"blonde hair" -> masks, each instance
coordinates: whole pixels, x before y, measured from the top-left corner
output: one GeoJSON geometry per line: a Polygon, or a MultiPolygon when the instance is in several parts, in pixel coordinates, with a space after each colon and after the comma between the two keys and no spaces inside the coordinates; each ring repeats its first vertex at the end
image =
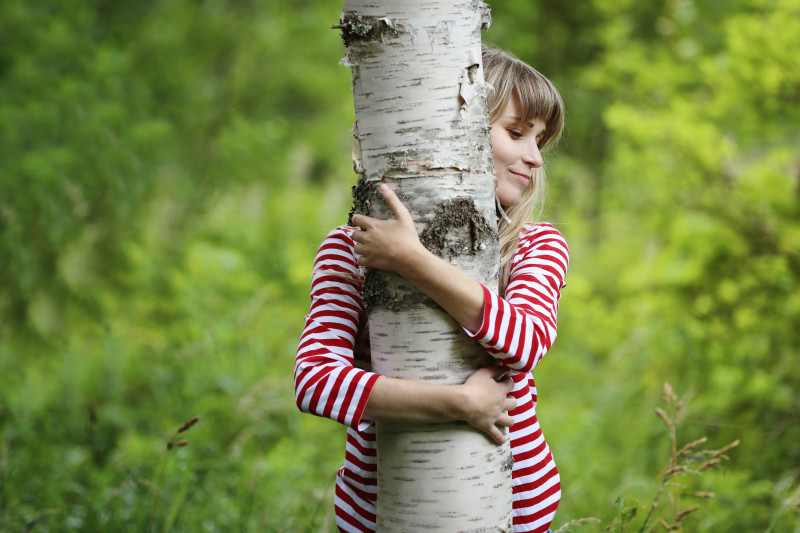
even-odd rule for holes
{"type": "MultiPolygon", "coordinates": [[[[510,53],[489,45],[482,45],[484,79],[492,88],[487,95],[487,104],[489,112],[489,122],[492,123],[502,115],[510,99],[517,98],[521,113],[520,122],[525,123],[539,118],[545,121],[545,131],[539,147],[543,150],[555,144],[563,131],[565,111],[563,101],[557,89],[545,76],[510,53]]],[[[539,216],[546,192],[547,181],[544,166],[533,170],[532,178],[519,203],[506,209],[499,222],[500,260],[500,295],[504,292],[509,278],[511,261],[517,249],[520,230],[531,216],[539,216]]]]}

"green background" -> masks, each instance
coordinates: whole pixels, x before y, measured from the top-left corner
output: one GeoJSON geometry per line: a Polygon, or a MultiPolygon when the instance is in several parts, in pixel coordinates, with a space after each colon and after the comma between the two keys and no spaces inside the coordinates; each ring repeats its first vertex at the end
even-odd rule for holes
{"type": "MultiPolygon", "coordinates": [[[[332,483],[344,450],[341,426],[296,411],[291,380],[294,354],[308,304],[309,275],[316,248],[328,229],[345,221],[350,202],[352,98],[337,24],[342,5],[307,1],[6,0],[0,4],[0,531],[145,531],[238,531],[332,531],[332,483]],[[183,434],[190,444],[165,450],[173,431],[195,414],[202,420],[183,434]]],[[[678,446],[707,435],[710,449],[741,441],[718,468],[680,478],[660,501],[668,523],[676,492],[682,492],[681,507],[701,506],[683,521],[684,531],[800,531],[800,60],[800,0],[594,0],[579,2],[495,0],[488,40],[509,49],[547,74],[563,92],[568,112],[566,133],[548,161],[551,184],[546,219],[557,224],[570,244],[572,261],[561,303],[559,339],[537,371],[540,419],[562,474],[563,496],[555,527],[579,518],[598,517],[583,530],[600,531],[631,509],[639,509],[636,531],[669,463],[670,447],[666,426],[653,414],[667,381],[684,401],[678,413],[678,446]],[[716,493],[713,499],[692,499],[695,491],[716,493]]]]}

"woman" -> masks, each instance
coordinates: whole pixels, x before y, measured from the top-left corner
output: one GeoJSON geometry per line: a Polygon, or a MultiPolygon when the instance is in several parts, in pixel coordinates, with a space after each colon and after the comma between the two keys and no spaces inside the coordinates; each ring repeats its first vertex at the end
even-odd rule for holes
{"type": "Polygon", "coordinates": [[[483,48],[484,76],[493,89],[488,98],[498,209],[501,252],[500,297],[426,250],[420,243],[410,215],[391,188],[384,184],[380,190],[395,216],[387,221],[360,215],[352,216],[354,227],[337,227],[326,237],[316,257],[312,285],[312,302],[298,350],[295,368],[296,399],[300,410],[333,419],[348,426],[345,463],[336,478],[336,520],[341,531],[369,532],[375,530],[376,468],[374,420],[429,422],[465,420],[501,444],[505,438],[498,426],[508,427],[515,464],[512,470],[514,531],[547,532],[560,500],[560,478],[535,414],[536,390],[531,370],[540,361],[556,337],[556,314],[568,263],[568,250],[562,235],[550,225],[526,223],[528,216],[541,205],[545,184],[541,151],[557,141],[563,127],[564,109],[560,95],[548,79],[507,52],[483,48]],[[392,270],[405,277],[453,316],[502,366],[479,370],[462,385],[441,385],[389,378],[371,372],[369,358],[358,349],[364,267],[392,270]]]}

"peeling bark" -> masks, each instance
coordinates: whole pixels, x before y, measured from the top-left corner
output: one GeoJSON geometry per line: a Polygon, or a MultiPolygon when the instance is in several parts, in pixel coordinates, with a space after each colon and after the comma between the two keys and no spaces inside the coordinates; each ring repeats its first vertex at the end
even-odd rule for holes
{"type": "MultiPolygon", "coordinates": [[[[481,30],[489,27],[489,7],[480,0],[371,0],[346,0],[339,26],[347,49],[342,64],[350,67],[356,112],[354,165],[360,181],[353,189],[353,212],[388,219],[392,214],[376,190],[381,182],[390,182],[412,214],[423,245],[475,279],[496,291],[499,261],[490,138],[481,57],[481,30]]],[[[509,444],[498,446],[465,423],[426,425],[378,423],[378,531],[511,531],[511,454],[509,444]]],[[[374,369],[383,375],[447,384],[463,383],[473,371],[494,362],[484,349],[466,335],[448,314],[398,275],[381,271],[368,271],[364,289],[364,307],[368,317],[370,345],[374,369]]]]}

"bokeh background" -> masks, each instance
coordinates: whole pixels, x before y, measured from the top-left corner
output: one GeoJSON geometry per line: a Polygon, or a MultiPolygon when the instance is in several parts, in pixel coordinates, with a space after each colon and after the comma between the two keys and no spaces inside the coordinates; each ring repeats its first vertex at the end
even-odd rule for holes
{"type": "MultiPolygon", "coordinates": [[[[345,222],[350,203],[352,98],[337,24],[341,4],[300,0],[137,0],[4,0],[0,5],[0,531],[333,531],[332,485],[343,451],[343,428],[295,410],[291,377],[294,353],[308,303],[309,275],[316,248],[329,228],[345,222]],[[177,427],[196,414],[202,419],[182,435],[189,445],[165,449],[177,427]]],[[[564,495],[555,526],[583,517],[598,517],[586,530],[604,532],[625,505],[644,509],[652,499],[671,456],[666,426],[654,415],[667,381],[684,402],[677,416],[679,445],[706,435],[710,448],[741,440],[721,466],[679,481],[684,492],[715,492],[683,524],[684,531],[800,531],[800,65],[800,0],[592,0],[581,2],[494,0],[492,27],[483,37],[512,51],[553,79],[568,104],[568,130],[548,161],[551,184],[546,219],[557,224],[570,243],[572,262],[561,304],[559,340],[537,371],[540,419],[561,470],[564,495]]]]}

